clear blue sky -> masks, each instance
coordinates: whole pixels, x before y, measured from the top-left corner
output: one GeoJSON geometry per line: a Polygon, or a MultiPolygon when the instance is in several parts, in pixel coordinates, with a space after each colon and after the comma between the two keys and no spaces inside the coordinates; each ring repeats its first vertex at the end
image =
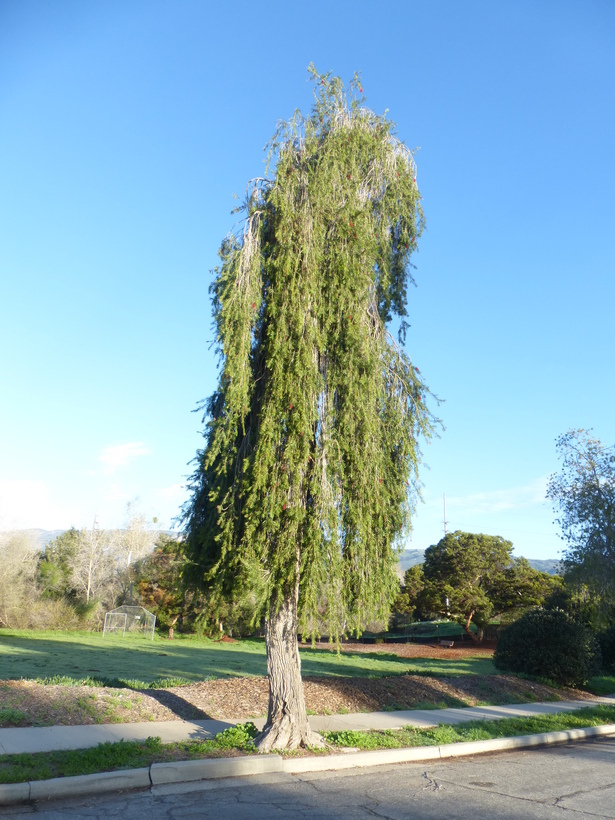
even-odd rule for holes
{"type": "Polygon", "coordinates": [[[612,0],[554,0],[339,2],[216,3],[192,0],[0,0],[0,528],[90,526],[96,514],[101,527],[121,526],[126,502],[139,496],[143,510],[169,524],[186,496],[182,486],[201,438],[196,403],[213,391],[216,377],[208,290],[220,240],[234,225],[232,194],[264,170],[262,149],[280,119],[311,107],[313,87],[306,82],[308,63],[348,79],[359,69],[368,106],[381,113],[387,107],[407,145],[421,148],[416,157],[427,225],[416,261],[417,288],[410,293],[407,349],[434,392],[446,400],[438,410],[447,430],[425,450],[424,494],[409,547],[427,547],[442,536],[442,494],[446,493],[449,528],[503,535],[514,542],[517,553],[534,558],[556,557],[561,546],[544,491],[547,476],[558,468],[554,439],[571,427],[589,427],[608,444],[615,442],[613,308],[615,301],[615,6],[612,0]]]}

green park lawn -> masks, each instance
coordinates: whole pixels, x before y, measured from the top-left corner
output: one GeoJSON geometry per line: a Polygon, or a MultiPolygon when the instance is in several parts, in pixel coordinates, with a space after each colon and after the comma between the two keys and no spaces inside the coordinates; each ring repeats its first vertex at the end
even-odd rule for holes
{"type": "MultiPolygon", "coordinates": [[[[177,637],[173,641],[157,636],[152,640],[131,637],[103,636],[99,633],[23,631],[2,629],[0,633],[0,680],[66,678],[76,680],[89,679],[103,683],[113,680],[151,683],[168,681],[167,685],[208,679],[241,676],[262,676],[267,673],[264,641],[247,640],[236,643],[220,643],[205,639],[177,637]]],[[[389,654],[336,653],[333,649],[301,649],[302,673],[306,676],[362,677],[381,677],[405,673],[440,676],[495,674],[491,659],[483,657],[469,657],[462,660],[408,659],[389,654]]]]}

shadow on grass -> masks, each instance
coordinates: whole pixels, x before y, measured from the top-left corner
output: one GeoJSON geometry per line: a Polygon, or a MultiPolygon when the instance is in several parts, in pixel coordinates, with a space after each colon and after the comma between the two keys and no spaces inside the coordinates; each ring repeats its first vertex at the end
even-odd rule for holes
{"type": "MultiPolygon", "coordinates": [[[[0,679],[48,679],[58,676],[76,680],[88,679],[110,685],[113,679],[135,689],[155,684],[165,687],[214,678],[266,675],[266,660],[264,642],[255,640],[243,641],[236,644],[218,644],[193,640],[177,640],[105,637],[97,633],[87,634],[56,633],[24,635],[2,630],[0,634],[0,679]]],[[[379,677],[404,674],[445,676],[471,674],[494,674],[490,659],[476,658],[457,660],[419,658],[415,659],[400,658],[387,652],[385,658],[377,654],[337,653],[328,649],[301,649],[303,674],[349,678],[356,677],[379,677]]]]}

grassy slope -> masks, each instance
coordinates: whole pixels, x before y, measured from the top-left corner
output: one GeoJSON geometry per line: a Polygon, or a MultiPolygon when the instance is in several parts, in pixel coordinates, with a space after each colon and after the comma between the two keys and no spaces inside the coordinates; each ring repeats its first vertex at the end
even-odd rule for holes
{"type": "MultiPolygon", "coordinates": [[[[263,641],[245,641],[235,644],[217,643],[206,640],[179,638],[171,641],[157,637],[152,641],[136,638],[104,637],[98,633],[73,633],[0,630],[0,680],[47,678],[59,675],[74,678],[137,680],[149,683],[162,678],[180,678],[190,681],[238,676],[261,676],[266,674],[265,648],[263,641]]],[[[406,673],[441,676],[467,674],[494,674],[495,670],[490,660],[484,657],[459,660],[405,659],[389,654],[374,655],[353,653],[339,655],[326,649],[301,650],[303,674],[307,676],[376,677],[406,673]]]]}

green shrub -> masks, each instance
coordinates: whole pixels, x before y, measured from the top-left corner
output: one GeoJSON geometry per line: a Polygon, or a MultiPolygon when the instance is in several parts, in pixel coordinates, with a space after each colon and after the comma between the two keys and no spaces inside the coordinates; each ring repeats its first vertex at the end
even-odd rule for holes
{"type": "Polygon", "coordinates": [[[527,613],[502,631],[493,660],[499,670],[526,674],[550,679],[561,685],[580,686],[599,671],[601,663],[600,649],[593,634],[588,628],[560,610],[534,610],[527,613]]]}
{"type": "Polygon", "coordinates": [[[615,624],[612,625],[599,634],[599,642],[602,654],[602,659],[604,670],[615,672],[615,624]]]}

